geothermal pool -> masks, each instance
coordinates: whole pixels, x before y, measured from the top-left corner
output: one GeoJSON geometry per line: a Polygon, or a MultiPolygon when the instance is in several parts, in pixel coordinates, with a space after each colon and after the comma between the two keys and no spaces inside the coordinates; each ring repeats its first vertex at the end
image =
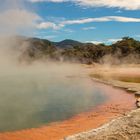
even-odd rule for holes
{"type": "Polygon", "coordinates": [[[0,117],[0,132],[18,130],[39,127],[43,125],[47,125],[50,123],[64,120],[68,119],[77,114],[88,111],[105,102],[107,99],[103,89],[96,85],[85,75],[79,75],[80,69],[70,71],[68,67],[63,66],[56,69],[55,67],[50,69],[45,67],[40,69],[40,67],[24,68],[9,69],[9,72],[1,71],[0,78],[0,112],[1,110],[0,117]]]}

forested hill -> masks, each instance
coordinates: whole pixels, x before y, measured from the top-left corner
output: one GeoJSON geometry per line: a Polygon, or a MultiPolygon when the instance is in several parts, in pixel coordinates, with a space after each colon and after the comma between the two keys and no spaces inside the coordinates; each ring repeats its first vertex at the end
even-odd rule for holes
{"type": "Polygon", "coordinates": [[[82,43],[77,41],[71,40],[66,40],[59,42],[52,42],[48,40],[35,38],[25,38],[20,41],[20,45],[23,46],[22,43],[27,44],[25,50],[24,48],[22,54],[21,58],[24,59],[25,56],[32,60],[37,59],[43,58],[60,61],[70,61],[77,62],[86,63],[90,64],[94,62],[103,63],[139,63],[140,55],[140,41],[138,41],[132,38],[126,37],[119,41],[111,45],[99,44],[98,45],[90,43],[82,43]]]}

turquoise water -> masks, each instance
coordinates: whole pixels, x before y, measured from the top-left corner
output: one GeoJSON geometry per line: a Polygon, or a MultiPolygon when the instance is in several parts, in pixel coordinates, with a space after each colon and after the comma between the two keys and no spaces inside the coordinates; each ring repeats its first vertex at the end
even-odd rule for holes
{"type": "Polygon", "coordinates": [[[73,76],[69,76],[68,73],[64,75],[56,73],[56,75],[52,73],[46,74],[44,70],[44,72],[30,73],[22,73],[6,75],[1,75],[0,80],[0,131],[10,131],[23,129],[30,128],[38,127],[42,125],[49,125],[49,123],[59,121],[65,120],[75,115],[89,110],[104,102],[106,100],[106,96],[104,95],[104,91],[98,87],[87,77],[73,76]]]}

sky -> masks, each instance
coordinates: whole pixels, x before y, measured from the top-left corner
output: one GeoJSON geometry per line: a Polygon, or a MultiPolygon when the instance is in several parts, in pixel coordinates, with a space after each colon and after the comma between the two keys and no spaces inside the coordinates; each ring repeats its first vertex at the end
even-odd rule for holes
{"type": "Polygon", "coordinates": [[[101,42],[108,43],[112,43],[120,39],[125,36],[129,36],[134,38],[140,41],[140,0],[80,0],[0,0],[1,1],[5,1],[3,5],[0,8],[0,26],[1,26],[0,30],[6,33],[13,30],[18,29],[18,33],[21,33],[25,35],[30,35],[36,37],[47,39],[54,41],[60,41],[66,39],[71,39],[80,41],[84,42],[103,43],[101,42]],[[32,31],[29,29],[33,29],[32,31]],[[32,34],[28,32],[32,32],[32,34]]]}

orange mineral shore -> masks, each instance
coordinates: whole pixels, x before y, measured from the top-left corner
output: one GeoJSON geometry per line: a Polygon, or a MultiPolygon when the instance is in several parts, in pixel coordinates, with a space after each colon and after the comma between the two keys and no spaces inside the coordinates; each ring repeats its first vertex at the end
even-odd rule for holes
{"type": "Polygon", "coordinates": [[[58,140],[62,139],[67,136],[70,135],[84,131],[85,131],[96,128],[113,119],[119,116],[121,116],[128,111],[135,108],[135,99],[133,94],[127,92],[120,89],[117,89],[113,87],[106,85],[97,83],[97,85],[101,86],[105,92],[105,93],[108,98],[108,100],[101,105],[100,105],[95,108],[94,108],[88,112],[82,113],[75,116],[74,117],[64,121],[60,122],[52,123],[46,126],[43,126],[39,128],[35,128],[23,130],[12,132],[8,132],[0,133],[0,140],[58,140]]]}

